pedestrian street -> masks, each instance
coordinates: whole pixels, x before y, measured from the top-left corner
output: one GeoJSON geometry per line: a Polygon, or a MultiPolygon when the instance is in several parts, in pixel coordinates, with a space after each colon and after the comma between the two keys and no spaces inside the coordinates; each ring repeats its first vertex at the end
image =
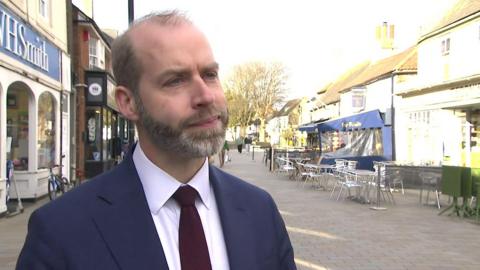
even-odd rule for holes
{"type": "MultiPolygon", "coordinates": [[[[312,188],[310,184],[304,186],[291,180],[286,175],[279,175],[269,172],[262,161],[263,152],[256,152],[254,162],[251,153],[240,154],[230,149],[231,162],[227,162],[223,169],[268,191],[274,198],[285,221],[295,252],[295,260],[299,270],[330,269],[334,270],[347,269],[403,269],[427,270],[440,269],[480,269],[480,225],[470,220],[446,215],[438,216],[438,210],[433,202],[429,206],[419,204],[418,191],[407,189],[404,196],[399,192],[395,192],[396,205],[382,203],[387,209],[383,211],[374,211],[369,208],[373,205],[359,203],[348,199],[330,199],[330,192],[312,188]]],[[[0,217],[0,270],[14,270],[16,259],[25,238],[28,218],[33,210],[48,202],[48,197],[32,202],[25,202],[25,212],[10,218],[0,217]]],[[[441,204],[446,205],[446,197],[441,204]]],[[[218,166],[218,159],[213,163],[218,166]]]]}
{"type": "MultiPolygon", "coordinates": [[[[235,151],[229,150],[233,161],[225,164],[224,170],[250,182],[268,191],[274,198],[285,221],[295,252],[295,260],[299,269],[330,269],[334,270],[347,269],[418,269],[422,270],[453,269],[480,269],[480,225],[469,219],[461,219],[455,216],[439,215],[434,202],[428,205],[419,205],[419,190],[406,190],[404,195],[399,192],[394,192],[396,205],[386,204],[382,201],[381,206],[388,209],[381,211],[370,210],[371,204],[363,204],[347,199],[330,199],[330,192],[313,188],[309,183],[305,186],[289,179],[287,175],[279,175],[268,171],[262,160],[263,152],[255,152],[255,161],[252,161],[252,152],[239,154],[235,151]]],[[[448,204],[447,197],[442,198],[442,209],[448,204]]]]}

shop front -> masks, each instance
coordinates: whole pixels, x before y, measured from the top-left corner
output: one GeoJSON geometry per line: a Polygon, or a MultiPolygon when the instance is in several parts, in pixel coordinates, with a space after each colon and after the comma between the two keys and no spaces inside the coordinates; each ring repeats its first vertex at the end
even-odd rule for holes
{"type": "Polygon", "coordinates": [[[0,197],[0,214],[8,191],[10,198],[17,198],[17,191],[13,184],[7,192],[5,183],[7,161],[13,164],[14,171],[13,176],[18,186],[18,195],[22,198],[37,198],[47,193],[47,179],[49,166],[60,163],[61,137],[61,125],[69,125],[68,109],[67,118],[63,121],[62,109],[68,108],[68,86],[63,85],[61,70],[63,66],[69,73],[69,67],[62,65],[62,57],[67,62],[68,56],[63,57],[62,51],[27,23],[21,19],[5,6],[0,5],[0,9],[5,19],[1,21],[7,26],[2,28],[0,43],[0,135],[1,140],[0,155],[1,164],[0,197]]]}
{"type": "Polygon", "coordinates": [[[402,94],[402,98],[399,104],[400,111],[397,122],[398,126],[396,134],[396,138],[398,153],[398,161],[415,165],[448,165],[480,167],[480,77],[467,82],[461,81],[453,82],[448,85],[435,86],[439,89],[406,93],[402,94]]]}
{"type": "Polygon", "coordinates": [[[305,124],[298,127],[298,130],[302,133],[302,137],[305,138],[305,148],[314,151],[318,152],[319,150],[319,141],[318,126],[318,122],[314,122],[306,124],[305,124]]]}
{"type": "Polygon", "coordinates": [[[84,138],[85,158],[85,178],[91,178],[112,168],[120,161],[128,148],[133,143],[134,137],[134,130],[133,123],[122,117],[118,112],[114,98],[115,83],[112,77],[108,73],[101,71],[86,71],[85,75],[87,87],[86,96],[86,126],[84,138]]]}
{"type": "Polygon", "coordinates": [[[373,169],[373,161],[384,160],[392,160],[392,130],[391,126],[387,126],[379,110],[373,110],[341,118],[331,120],[318,124],[320,151],[322,159],[322,163],[333,164],[335,159],[343,159],[358,160],[357,168],[362,169],[373,169]]]}

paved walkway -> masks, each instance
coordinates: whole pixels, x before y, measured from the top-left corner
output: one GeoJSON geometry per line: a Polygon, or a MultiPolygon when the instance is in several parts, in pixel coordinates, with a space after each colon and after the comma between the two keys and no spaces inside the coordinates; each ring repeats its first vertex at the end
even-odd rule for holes
{"type": "MultiPolygon", "coordinates": [[[[35,210],[49,201],[48,197],[45,197],[35,202],[23,202],[24,212],[14,216],[10,217],[3,216],[0,220],[0,270],[10,270],[14,269],[20,251],[26,236],[29,215],[35,210]]],[[[16,203],[9,205],[9,209],[12,208],[16,209],[16,203]]]]}
{"type": "MultiPolygon", "coordinates": [[[[231,150],[232,162],[225,164],[225,170],[269,191],[275,199],[284,218],[294,247],[298,268],[308,270],[330,269],[334,270],[347,269],[386,269],[393,270],[416,269],[420,270],[435,269],[458,269],[467,270],[480,269],[480,225],[471,221],[447,216],[437,216],[438,211],[432,206],[423,206],[418,204],[418,192],[409,189],[404,197],[399,193],[395,193],[397,206],[388,205],[386,211],[374,211],[369,209],[369,205],[361,204],[348,200],[336,201],[329,199],[329,192],[312,189],[309,185],[303,187],[290,180],[285,176],[279,176],[269,172],[261,161],[262,153],[256,153],[256,161],[252,161],[251,154],[239,154],[231,150]]],[[[28,217],[34,209],[47,202],[46,198],[33,204],[27,202],[25,212],[12,218],[0,218],[0,270],[14,269],[15,262],[25,237],[28,217]]]]}
{"type": "Polygon", "coordinates": [[[298,269],[330,269],[334,270],[345,269],[387,269],[391,270],[410,269],[426,270],[451,269],[480,269],[480,224],[446,215],[438,216],[438,210],[433,206],[420,205],[418,191],[408,190],[404,196],[400,193],[395,193],[396,206],[386,205],[387,211],[375,211],[368,208],[372,205],[361,204],[348,200],[335,201],[329,198],[330,192],[312,189],[309,184],[303,187],[283,176],[279,176],[269,172],[261,162],[262,154],[256,155],[256,161],[252,161],[251,156],[230,151],[232,155],[232,162],[225,165],[225,170],[269,191],[276,201],[286,223],[295,252],[298,269]]]}

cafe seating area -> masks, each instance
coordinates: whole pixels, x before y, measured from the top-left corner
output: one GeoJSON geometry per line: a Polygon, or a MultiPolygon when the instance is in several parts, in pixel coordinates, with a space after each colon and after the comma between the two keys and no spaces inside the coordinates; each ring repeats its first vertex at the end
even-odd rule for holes
{"type": "Polygon", "coordinates": [[[356,160],[340,159],[335,159],[335,164],[321,164],[321,160],[316,160],[309,157],[293,156],[276,156],[273,168],[274,173],[287,176],[291,180],[296,181],[299,188],[309,188],[329,192],[329,198],[335,201],[341,201],[350,200],[364,204],[381,204],[391,207],[396,207],[396,201],[401,200],[408,191],[409,196],[416,194],[419,207],[431,207],[439,210],[439,215],[447,214],[465,218],[471,217],[480,222],[480,168],[474,168],[454,166],[442,166],[426,168],[417,168],[413,169],[409,166],[402,165],[387,161],[373,161],[373,170],[358,169],[356,160]],[[409,179],[405,179],[409,174],[413,176],[409,179]]]}

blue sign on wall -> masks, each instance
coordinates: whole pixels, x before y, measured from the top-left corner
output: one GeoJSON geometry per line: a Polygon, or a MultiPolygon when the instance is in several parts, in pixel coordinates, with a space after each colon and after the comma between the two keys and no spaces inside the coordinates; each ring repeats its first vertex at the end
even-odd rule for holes
{"type": "Polygon", "coordinates": [[[41,72],[58,81],[60,81],[60,50],[54,45],[36,31],[22,19],[17,16],[6,7],[0,3],[0,52],[22,62],[23,63],[41,72]]]}

